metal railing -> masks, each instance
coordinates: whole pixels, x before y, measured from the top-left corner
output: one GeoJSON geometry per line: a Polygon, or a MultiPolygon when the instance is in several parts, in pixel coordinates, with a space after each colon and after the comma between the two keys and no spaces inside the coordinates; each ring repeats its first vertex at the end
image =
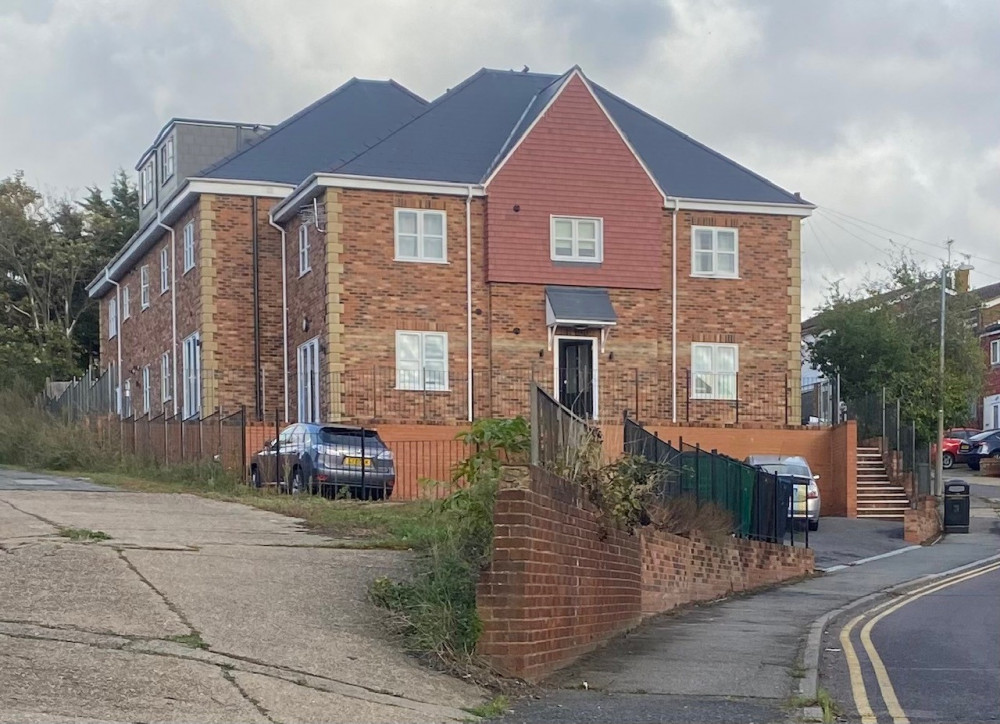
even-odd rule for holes
{"type": "MultiPolygon", "coordinates": [[[[676,446],[648,431],[627,417],[624,422],[624,454],[639,456],[658,465],[656,496],[662,501],[687,497],[693,500],[697,506],[712,504],[731,514],[733,536],[775,542],[784,542],[787,533],[789,545],[795,545],[795,526],[790,524],[789,512],[793,493],[793,484],[783,482],[778,477],[713,450],[707,451],[679,440],[676,446]]],[[[808,525],[805,525],[804,544],[808,547],[808,525]]]]}

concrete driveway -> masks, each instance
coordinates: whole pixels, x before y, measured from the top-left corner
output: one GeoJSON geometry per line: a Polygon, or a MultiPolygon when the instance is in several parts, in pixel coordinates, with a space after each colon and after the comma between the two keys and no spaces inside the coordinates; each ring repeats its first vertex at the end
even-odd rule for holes
{"type": "Polygon", "coordinates": [[[183,495],[114,492],[87,483],[0,470],[0,722],[444,722],[468,717],[461,709],[481,702],[482,691],[420,666],[388,639],[365,595],[370,580],[381,575],[405,575],[405,554],[383,551],[350,551],[330,547],[330,542],[301,528],[296,520],[244,506],[183,495]],[[64,527],[105,532],[111,539],[85,542],[59,535],[64,527]]]}

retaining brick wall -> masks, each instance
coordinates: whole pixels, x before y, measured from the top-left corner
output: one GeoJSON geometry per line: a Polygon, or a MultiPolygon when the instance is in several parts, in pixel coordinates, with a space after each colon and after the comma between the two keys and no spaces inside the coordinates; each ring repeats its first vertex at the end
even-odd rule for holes
{"type": "Polygon", "coordinates": [[[904,514],[904,540],[909,543],[921,544],[939,535],[941,531],[941,523],[937,509],[938,500],[933,496],[925,496],[919,501],[917,509],[906,510],[904,514]]]}
{"type": "Polygon", "coordinates": [[[813,570],[813,551],[748,541],[729,541],[722,547],[652,530],[633,535],[604,528],[594,508],[581,499],[579,487],[540,469],[507,467],[495,511],[494,555],[489,568],[481,577],[476,600],[484,628],[477,651],[503,673],[537,681],[639,623],[643,617],[686,603],[714,599],[727,594],[800,576],[813,570]]]}

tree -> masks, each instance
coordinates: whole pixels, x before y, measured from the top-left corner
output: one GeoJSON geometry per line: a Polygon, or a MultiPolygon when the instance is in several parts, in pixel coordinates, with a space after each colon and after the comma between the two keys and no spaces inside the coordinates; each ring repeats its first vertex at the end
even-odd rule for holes
{"type": "Polygon", "coordinates": [[[90,189],[88,197],[80,205],[64,200],[49,200],[25,182],[22,171],[0,181],[0,324],[0,351],[8,366],[4,378],[10,378],[12,370],[37,384],[47,376],[62,378],[78,372],[99,342],[96,306],[87,296],[85,286],[135,231],[138,221],[138,196],[121,170],[113,181],[110,201],[106,201],[98,188],[90,189]]]}
{"type": "MultiPolygon", "coordinates": [[[[843,293],[836,284],[830,292],[818,320],[823,331],[810,346],[811,359],[827,377],[839,376],[843,398],[850,401],[885,390],[890,399],[900,398],[904,418],[913,420],[922,439],[932,439],[936,424],[939,392],[940,274],[924,268],[904,255],[888,265],[882,278],[870,281],[854,293],[843,293]]],[[[975,329],[978,299],[973,293],[958,293],[949,288],[945,326],[945,419],[948,426],[968,422],[972,402],[980,393],[984,382],[985,364],[975,329]]]]}

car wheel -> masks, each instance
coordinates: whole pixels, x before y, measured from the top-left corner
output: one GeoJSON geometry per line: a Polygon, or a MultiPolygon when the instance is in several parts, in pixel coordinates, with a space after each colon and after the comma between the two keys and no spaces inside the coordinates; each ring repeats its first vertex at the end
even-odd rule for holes
{"type": "Polygon", "coordinates": [[[808,523],[808,527],[810,531],[817,531],[819,526],[819,522],[818,520],[814,521],[810,520],[808,523]]]}
{"type": "Polygon", "coordinates": [[[262,477],[259,468],[255,466],[251,470],[251,483],[254,488],[259,489],[262,487],[262,477]]]}
{"type": "Polygon", "coordinates": [[[991,453],[990,457],[994,459],[1000,459],[1000,450],[996,450],[991,453]]]}
{"type": "Polygon", "coordinates": [[[980,463],[978,459],[974,459],[969,461],[968,465],[970,469],[976,471],[980,470],[980,463]]]}
{"type": "Polygon", "coordinates": [[[954,465],[955,460],[953,454],[949,452],[943,452],[942,457],[942,465],[944,469],[951,469],[954,465]]]}
{"type": "Polygon", "coordinates": [[[290,489],[290,493],[293,495],[298,495],[304,491],[305,487],[304,479],[301,468],[294,468],[290,489]]]}

